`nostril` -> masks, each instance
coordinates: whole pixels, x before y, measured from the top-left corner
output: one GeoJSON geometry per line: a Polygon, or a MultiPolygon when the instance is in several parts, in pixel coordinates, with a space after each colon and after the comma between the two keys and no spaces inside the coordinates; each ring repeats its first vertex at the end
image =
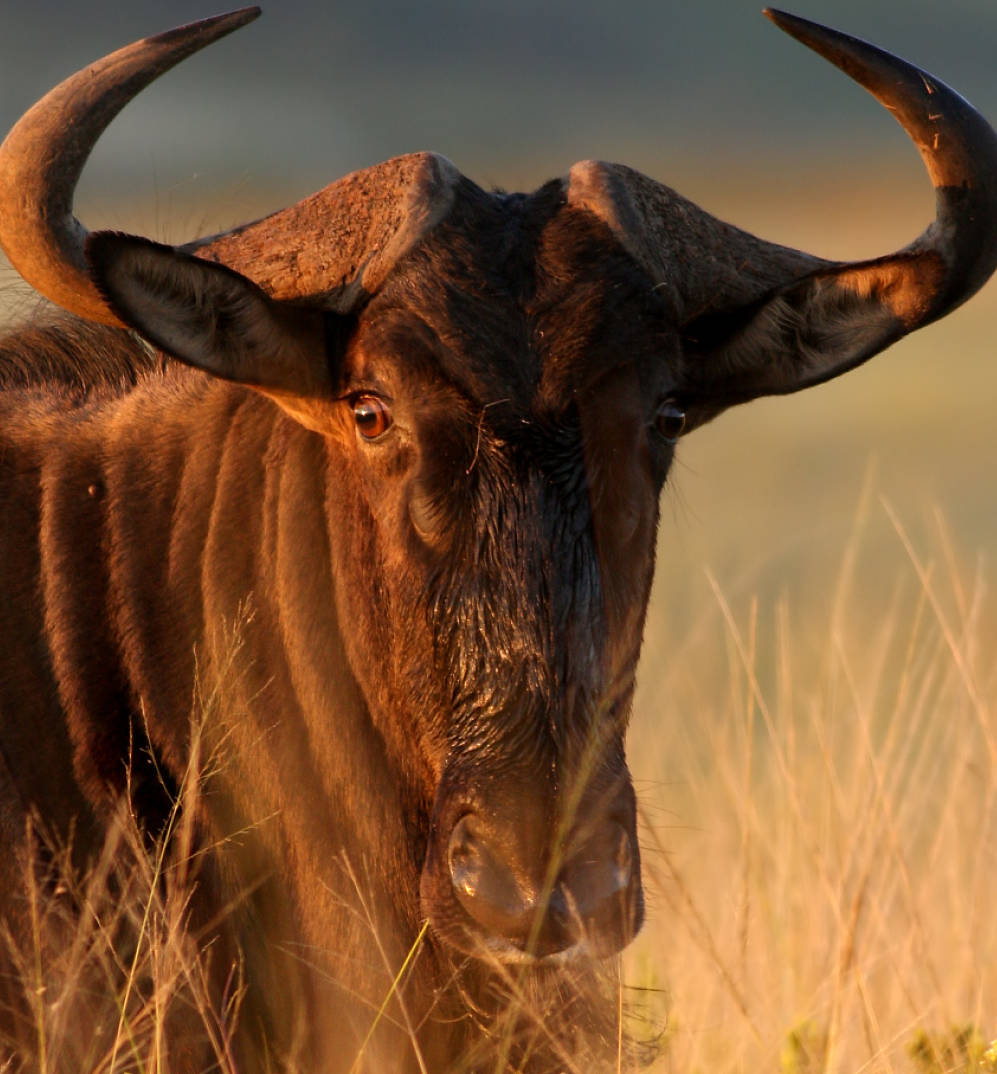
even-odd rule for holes
{"type": "Polygon", "coordinates": [[[559,879],[578,915],[583,918],[598,917],[605,904],[616,903],[628,894],[633,876],[633,850],[630,836],[622,826],[615,822],[605,827],[597,836],[588,840],[562,869],[559,879]]]}
{"type": "Polygon", "coordinates": [[[508,937],[516,936],[527,928],[535,903],[535,894],[529,891],[518,880],[511,865],[491,841],[485,838],[474,815],[470,813],[458,821],[450,836],[448,857],[451,880],[459,901],[472,917],[489,930],[508,937]]]}

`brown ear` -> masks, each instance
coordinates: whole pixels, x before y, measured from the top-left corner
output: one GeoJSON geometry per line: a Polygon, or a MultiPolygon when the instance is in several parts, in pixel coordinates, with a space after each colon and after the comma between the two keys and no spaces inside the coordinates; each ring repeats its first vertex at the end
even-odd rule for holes
{"type": "Polygon", "coordinates": [[[937,218],[911,245],[890,256],[858,263],[834,263],[763,241],[713,218],[662,185],[618,165],[584,162],[571,169],[568,200],[598,215],[651,278],[682,329],[690,359],[686,372],[690,400],[700,399],[704,416],[759,395],[790,393],[830,379],[866,360],[910,331],[947,313],[976,292],[997,267],[997,133],[964,99],[930,75],[874,46],[802,19],[777,12],[766,12],[779,26],[841,68],[893,112],[918,147],[936,190],[937,218]]]}
{"type": "Polygon", "coordinates": [[[250,280],[230,269],[142,238],[110,232],[97,232],[87,237],[86,254],[94,284],[114,314],[159,349],[214,376],[249,386],[268,394],[306,425],[317,429],[333,395],[333,382],[326,347],[326,321],[339,316],[276,301],[250,280]]]}

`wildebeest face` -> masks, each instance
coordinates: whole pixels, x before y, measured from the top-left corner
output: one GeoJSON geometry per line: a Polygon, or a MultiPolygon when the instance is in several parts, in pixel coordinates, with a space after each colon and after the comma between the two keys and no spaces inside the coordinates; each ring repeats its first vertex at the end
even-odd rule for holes
{"type": "Polygon", "coordinates": [[[508,207],[503,217],[491,201],[459,222],[460,248],[444,233],[361,314],[339,370],[339,435],[352,505],[338,517],[365,517],[347,554],[355,580],[355,660],[366,689],[418,739],[432,788],[430,827],[422,884],[423,908],[438,932],[465,949],[484,943],[505,957],[553,953],[584,939],[598,952],[621,947],[640,923],[641,903],[633,795],[623,756],[623,740],[652,569],[658,496],[671,456],[678,410],[670,395],[678,349],[647,283],[595,224],[561,221],[548,196],[508,207]],[[508,231],[514,229],[535,260],[522,272],[522,244],[501,263],[508,231]],[[448,259],[447,274],[426,272],[427,263],[448,259]]]}
{"type": "Polygon", "coordinates": [[[557,182],[528,197],[489,195],[468,183],[449,216],[368,301],[347,315],[277,304],[234,273],[147,243],[119,238],[90,245],[95,269],[141,332],[173,353],[261,389],[326,440],[330,454],[328,515],[336,605],[356,678],[400,772],[416,796],[413,853],[422,856],[421,907],[440,935],[468,951],[484,945],[505,958],[552,954],[581,944],[599,953],[618,949],[634,934],[642,915],[634,800],[622,746],[652,573],[658,497],[682,417],[674,398],[680,363],[677,332],[648,278],[596,217],[567,205],[557,182]]]}

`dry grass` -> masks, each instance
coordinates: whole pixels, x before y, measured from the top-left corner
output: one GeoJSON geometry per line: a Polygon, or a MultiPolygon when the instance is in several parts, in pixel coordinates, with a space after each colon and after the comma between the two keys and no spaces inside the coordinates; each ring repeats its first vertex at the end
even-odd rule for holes
{"type": "Polygon", "coordinates": [[[200,861],[194,847],[193,817],[202,776],[196,741],[188,776],[165,830],[155,839],[140,831],[125,801],[111,820],[102,853],[85,876],[73,866],[67,849],[34,837],[36,869],[27,871],[32,936],[19,943],[8,933],[0,933],[3,963],[14,966],[5,996],[19,1016],[3,1020],[7,1035],[0,1028],[0,1070],[5,1074],[115,1074],[193,1070],[192,1062],[221,1074],[235,1074],[237,1068],[230,1047],[244,989],[236,973],[229,978],[220,1003],[211,974],[212,951],[190,926],[190,903],[198,882],[200,861]]]}
{"type": "MultiPolygon", "coordinates": [[[[241,1074],[237,1025],[247,990],[238,968],[229,974],[219,1000],[214,945],[191,927],[191,906],[199,880],[199,862],[184,805],[193,808],[198,789],[188,780],[168,831],[158,840],[143,836],[124,806],[111,824],[104,850],[92,869],[81,878],[62,849],[38,845],[39,876],[30,886],[32,935],[19,945],[8,933],[0,936],[11,975],[0,984],[14,983],[16,1022],[0,1018],[0,1073],[14,1074],[241,1074]]],[[[465,995],[463,1009],[452,1003],[452,1014],[467,1025],[467,1048],[448,1074],[510,1074],[525,1067],[544,1074],[588,1074],[593,1070],[633,1070],[636,1052],[616,1021],[622,994],[617,963],[608,963],[593,974],[571,970],[531,971],[493,961],[495,980],[484,1009],[481,995],[465,995]],[[595,1023],[591,1012],[603,1012],[595,1023]]],[[[371,1008],[368,1034],[361,1041],[343,1041],[341,1069],[357,1074],[380,1074],[397,1068],[386,1064],[384,1045],[367,1050],[383,1020],[411,1036],[397,1067],[442,1074],[425,1063],[405,1006],[413,968],[425,939],[425,925],[401,964],[391,968],[395,978],[378,1009],[371,1008]]],[[[292,1057],[253,1054],[253,1071],[313,1074],[292,1057]]],[[[362,913],[367,893],[358,888],[356,901],[362,913]]],[[[455,980],[460,981],[461,966],[454,965],[455,980]]]]}
{"type": "Polygon", "coordinates": [[[697,645],[648,658],[630,754],[644,800],[644,849],[652,922],[627,958],[629,981],[656,989],[668,1017],[667,1048],[659,1069],[680,1072],[893,1072],[985,1070],[984,1045],[997,1034],[997,648],[992,630],[996,610],[983,571],[967,567],[939,516],[932,541],[914,542],[893,510],[867,493],[842,557],[821,630],[801,625],[788,595],[766,608],[754,596],[734,602],[713,577],[703,580],[712,611],[701,620],[697,645]],[[890,530],[897,553],[888,567],[863,554],[863,530],[879,526],[890,530]]]}

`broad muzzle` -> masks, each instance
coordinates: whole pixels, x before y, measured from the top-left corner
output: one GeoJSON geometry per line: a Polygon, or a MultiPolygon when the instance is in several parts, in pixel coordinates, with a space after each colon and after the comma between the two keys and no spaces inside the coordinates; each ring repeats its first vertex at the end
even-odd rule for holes
{"type": "Polygon", "coordinates": [[[628,781],[620,782],[611,794],[590,795],[568,816],[553,794],[522,787],[497,786],[466,801],[456,810],[442,810],[458,819],[438,826],[423,874],[423,906],[438,934],[461,950],[506,961],[530,961],[558,955],[586,954],[604,957],[620,951],[637,933],[644,918],[633,792],[628,781]]]}

